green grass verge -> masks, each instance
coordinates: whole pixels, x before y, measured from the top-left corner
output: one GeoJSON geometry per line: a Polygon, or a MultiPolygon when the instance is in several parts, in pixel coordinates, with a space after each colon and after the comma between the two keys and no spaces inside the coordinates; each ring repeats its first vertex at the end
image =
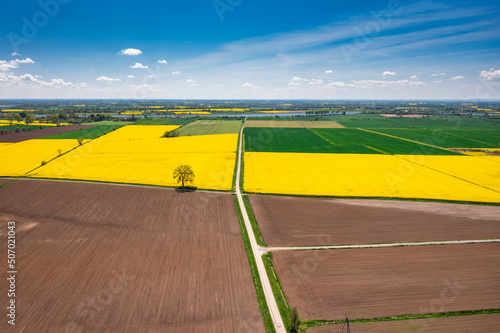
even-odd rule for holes
{"type": "Polygon", "coordinates": [[[242,125],[243,124],[241,120],[199,120],[180,128],[177,131],[180,136],[210,135],[215,134],[233,134],[239,133],[242,125]]]}
{"type": "Polygon", "coordinates": [[[269,280],[282,318],[287,331],[290,332],[290,315],[292,311],[292,307],[288,303],[284,294],[278,277],[275,271],[272,259],[273,253],[268,253],[263,255],[263,260],[269,280]]]}
{"type": "Polygon", "coordinates": [[[40,138],[41,139],[75,139],[82,138],[92,140],[113,131],[125,125],[119,124],[121,125],[101,125],[90,128],[84,129],[76,130],[69,132],[52,135],[40,138]]]}
{"type": "Polygon", "coordinates": [[[258,302],[261,313],[266,330],[269,333],[276,332],[274,327],[267,303],[265,297],[261,282],[255,260],[250,243],[238,201],[236,196],[233,196],[241,232],[245,247],[255,288],[258,302]]]}
{"type": "MultiPolygon", "coordinates": [[[[18,179],[12,179],[12,180],[2,185],[0,185],[0,189],[2,189],[4,187],[9,186],[7,185],[11,184],[17,180],[18,179]]],[[[2,179],[1,177],[0,179],[2,179]]]]}
{"type": "MultiPolygon", "coordinates": [[[[483,310],[457,311],[453,312],[446,312],[427,314],[409,315],[405,315],[389,317],[381,317],[365,319],[355,319],[349,321],[352,323],[370,323],[379,322],[396,321],[409,320],[424,319],[435,318],[456,317],[463,316],[480,315],[493,314],[500,313],[500,309],[485,309],[483,310]]],[[[327,325],[344,324],[346,320],[342,319],[343,320],[312,320],[304,322],[310,327],[315,327],[327,325]]]]}
{"type": "Polygon", "coordinates": [[[248,196],[244,195],[246,196],[242,196],[244,204],[248,214],[254,234],[256,238],[257,243],[259,246],[263,246],[267,247],[268,246],[265,242],[259,228],[251,205],[248,196]]]}

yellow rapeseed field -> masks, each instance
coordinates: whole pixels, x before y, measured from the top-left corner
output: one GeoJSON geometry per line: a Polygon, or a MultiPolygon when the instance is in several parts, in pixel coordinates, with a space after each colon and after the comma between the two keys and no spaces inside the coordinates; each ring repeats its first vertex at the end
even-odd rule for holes
{"type": "MultiPolygon", "coordinates": [[[[164,126],[127,126],[90,142],[37,170],[29,176],[36,177],[72,179],[171,186],[179,186],[172,177],[174,169],[178,166],[185,164],[191,165],[195,175],[194,187],[208,189],[227,190],[231,188],[237,148],[237,134],[229,134],[168,138],[158,138],[158,134],[165,131],[164,126]],[[154,127],[164,127],[155,134],[154,127]],[[139,139],[142,127],[143,133],[144,139],[139,139]]],[[[169,126],[173,128],[178,126],[169,126]]]]}
{"type": "Polygon", "coordinates": [[[101,141],[110,141],[133,140],[157,139],[163,136],[166,131],[171,131],[181,126],[177,125],[128,125],[120,128],[106,135],[101,141]]]}
{"type": "Polygon", "coordinates": [[[58,156],[59,154],[59,148],[63,154],[64,153],[79,145],[76,139],[54,140],[34,139],[36,140],[29,140],[16,143],[0,145],[0,176],[22,176],[37,167],[41,166],[41,161],[48,161],[58,156]]]}
{"type": "Polygon", "coordinates": [[[307,195],[415,198],[486,202],[500,202],[500,169],[496,161],[482,157],[466,156],[405,156],[354,154],[313,154],[291,153],[250,153],[245,153],[244,190],[252,192],[307,195]],[[429,168],[434,166],[436,170],[429,168]]]}
{"type": "Polygon", "coordinates": [[[212,113],[205,111],[185,111],[179,112],[181,111],[172,112],[175,114],[185,114],[202,115],[208,115],[212,113]]]}

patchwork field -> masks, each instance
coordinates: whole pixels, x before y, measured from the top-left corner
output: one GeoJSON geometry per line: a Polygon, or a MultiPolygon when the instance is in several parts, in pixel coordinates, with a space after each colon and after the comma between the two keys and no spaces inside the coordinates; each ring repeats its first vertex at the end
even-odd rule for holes
{"type": "Polygon", "coordinates": [[[86,130],[94,126],[82,125],[69,125],[71,126],[51,127],[44,127],[44,128],[31,131],[15,133],[8,134],[0,135],[0,142],[10,142],[14,143],[23,141],[28,140],[37,139],[56,134],[69,132],[82,130],[86,130]]]}
{"type": "Polygon", "coordinates": [[[257,153],[247,152],[244,156],[244,188],[246,192],[262,193],[313,195],[353,197],[379,197],[432,199],[483,202],[500,202],[500,187],[498,183],[500,170],[496,161],[500,157],[494,156],[486,158],[478,156],[408,156],[348,154],[309,154],[257,153]],[[442,168],[442,172],[428,168],[433,166],[442,168]],[[446,162],[446,158],[451,158],[450,163],[446,162]]]}
{"type": "MultiPolygon", "coordinates": [[[[232,197],[224,194],[208,193],[180,193],[167,189],[98,184],[20,180],[0,189],[0,237],[5,245],[7,221],[16,221],[18,280],[16,301],[19,306],[15,331],[32,332],[226,332],[265,332],[232,197]]],[[[1,320],[0,331],[9,332],[7,320],[1,320]]],[[[7,290],[7,279],[0,279],[0,290],[7,290]]]]}
{"type": "Polygon", "coordinates": [[[31,140],[0,146],[0,176],[22,176],[34,169],[41,166],[43,162],[47,162],[59,155],[59,150],[64,153],[78,146],[77,140],[42,140],[31,140]]]}
{"type": "Polygon", "coordinates": [[[455,240],[467,240],[500,238],[500,206],[475,206],[439,203],[375,200],[332,200],[328,199],[249,195],[250,202],[264,240],[270,246],[299,246],[384,243],[455,240]]]}
{"type": "Polygon", "coordinates": [[[215,134],[224,134],[239,133],[242,125],[242,121],[236,120],[198,120],[182,127],[177,130],[180,136],[208,135],[215,134]]]}
{"type": "Polygon", "coordinates": [[[296,306],[304,319],[342,319],[347,312],[351,319],[457,311],[500,308],[500,243],[457,245],[401,247],[390,248],[312,251],[293,251],[277,252],[273,254],[273,262],[284,292],[292,306],[296,306]]]}
{"type": "Polygon", "coordinates": [[[172,177],[174,169],[180,165],[187,164],[191,166],[195,174],[194,186],[206,189],[229,190],[232,186],[233,175],[236,156],[238,134],[229,134],[168,138],[158,138],[169,128],[174,129],[178,126],[127,126],[90,142],[38,169],[31,173],[31,177],[72,179],[171,186],[178,185],[172,177]]]}
{"type": "MultiPolygon", "coordinates": [[[[500,326],[500,314],[488,314],[486,315],[479,315],[439,318],[427,319],[409,320],[388,322],[366,323],[357,323],[351,324],[351,328],[352,332],[359,333],[388,332],[417,332],[436,333],[451,332],[455,333],[484,332],[495,332],[500,326]]],[[[331,325],[314,328],[309,328],[309,332],[314,333],[324,333],[341,332],[343,325],[331,325]]]]}

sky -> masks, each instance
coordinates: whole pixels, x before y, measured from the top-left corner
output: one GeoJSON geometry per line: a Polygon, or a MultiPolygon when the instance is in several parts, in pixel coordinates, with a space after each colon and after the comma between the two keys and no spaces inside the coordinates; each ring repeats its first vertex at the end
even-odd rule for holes
{"type": "Polygon", "coordinates": [[[450,1],[360,0],[356,1],[316,0],[301,1],[253,0],[114,1],[76,0],[5,0],[0,13],[0,98],[79,98],[130,99],[472,99],[500,99],[500,2],[496,1],[450,1]]]}

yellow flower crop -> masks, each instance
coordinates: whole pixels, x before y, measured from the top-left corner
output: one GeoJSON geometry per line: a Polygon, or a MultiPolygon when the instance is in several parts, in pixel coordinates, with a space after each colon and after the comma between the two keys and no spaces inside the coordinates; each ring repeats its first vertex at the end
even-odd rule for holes
{"type": "Polygon", "coordinates": [[[59,148],[63,154],[79,145],[76,139],[56,140],[47,140],[41,139],[39,140],[29,140],[16,143],[0,145],[0,176],[21,176],[34,169],[41,166],[42,161],[48,162],[59,155],[59,148]]]}
{"type": "Polygon", "coordinates": [[[251,192],[308,195],[368,197],[390,197],[436,199],[487,202],[500,202],[500,157],[448,156],[405,156],[354,154],[310,154],[288,153],[245,153],[244,189],[251,192]]]}
{"type": "Polygon", "coordinates": [[[186,164],[191,166],[195,174],[194,186],[208,189],[227,190],[231,188],[236,155],[237,142],[238,134],[229,134],[183,137],[169,138],[159,138],[157,134],[163,134],[167,127],[173,129],[178,126],[127,126],[90,142],[37,170],[29,176],[36,177],[73,179],[173,186],[179,186],[172,176],[174,169],[180,165],[186,164]]]}

